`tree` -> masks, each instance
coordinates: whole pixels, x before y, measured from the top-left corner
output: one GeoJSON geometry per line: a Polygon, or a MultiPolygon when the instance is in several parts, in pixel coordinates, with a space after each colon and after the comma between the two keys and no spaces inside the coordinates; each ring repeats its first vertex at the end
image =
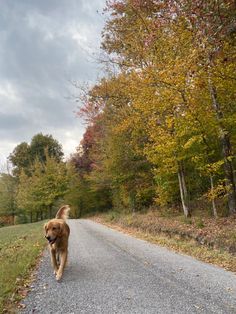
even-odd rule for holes
{"type": "Polygon", "coordinates": [[[183,0],[176,5],[176,13],[181,17],[186,18],[194,34],[195,40],[195,45],[198,49],[201,56],[201,64],[198,64],[198,67],[203,68],[206,74],[206,83],[210,94],[212,109],[215,113],[215,117],[218,123],[220,142],[221,140],[221,147],[224,164],[225,182],[227,189],[229,213],[236,213],[236,186],[234,172],[232,138],[231,132],[229,130],[227,116],[230,110],[232,115],[231,103],[227,103],[227,97],[225,94],[221,98],[222,83],[226,85],[226,89],[230,91],[230,86],[235,80],[235,60],[229,57],[235,50],[235,36],[236,32],[235,21],[236,3],[232,0],[222,0],[216,1],[212,0],[206,2],[183,0]]]}
{"type": "Polygon", "coordinates": [[[18,207],[27,212],[30,216],[32,222],[33,216],[36,216],[36,220],[40,218],[47,217],[52,218],[52,208],[56,201],[62,199],[67,191],[67,187],[68,183],[66,171],[66,165],[62,162],[57,162],[55,158],[51,157],[46,153],[46,160],[45,164],[41,163],[37,158],[34,163],[32,169],[31,176],[28,176],[23,170],[19,177],[19,183],[18,188],[17,201],[18,207]]]}
{"type": "Polygon", "coordinates": [[[97,167],[99,163],[98,156],[99,158],[98,149],[98,143],[100,139],[101,133],[101,125],[97,124],[91,125],[87,128],[76,154],[73,155],[69,163],[69,188],[68,192],[65,197],[67,199],[73,204],[79,216],[80,215],[90,212],[93,212],[97,210],[107,210],[110,206],[110,188],[105,185],[101,184],[94,184],[91,176],[93,172],[97,167]],[[77,186],[77,189],[74,187],[77,186]]]}
{"type": "Polygon", "coordinates": [[[33,222],[33,218],[36,213],[37,208],[35,204],[35,201],[34,192],[37,185],[37,177],[35,176],[28,176],[23,169],[19,175],[18,188],[18,189],[16,197],[17,207],[18,207],[20,212],[24,214],[24,216],[26,216],[30,217],[30,222],[33,222]]]}
{"type": "Polygon", "coordinates": [[[85,147],[81,146],[80,164],[87,162],[86,184],[95,190],[106,185],[119,200],[127,200],[127,194],[132,194],[131,199],[136,201],[141,191],[149,187],[149,191],[156,191],[149,198],[162,205],[182,204],[184,216],[191,216],[191,203],[208,194],[212,204],[214,215],[217,216],[216,201],[221,195],[228,200],[229,213],[235,212],[235,180],[234,176],[236,135],[235,76],[236,71],[235,60],[235,1],[229,0],[192,1],[188,0],[172,1],[152,0],[144,1],[128,0],[116,1],[112,0],[107,3],[107,9],[111,14],[104,28],[102,46],[112,64],[116,64],[116,73],[108,71],[107,75],[89,90],[80,112],[89,124],[84,139],[85,147]]]}
{"type": "Polygon", "coordinates": [[[46,154],[46,161],[45,165],[43,169],[43,174],[41,177],[41,183],[39,188],[38,186],[38,193],[37,198],[44,208],[49,208],[49,215],[52,219],[52,207],[54,203],[58,200],[63,198],[67,191],[68,185],[67,173],[66,164],[62,162],[58,162],[55,158],[50,156],[46,154]]]}
{"type": "Polygon", "coordinates": [[[26,142],[22,142],[22,143],[16,146],[13,151],[9,156],[8,158],[14,167],[13,172],[14,175],[18,176],[20,173],[22,169],[24,169],[29,171],[29,169],[31,162],[30,146],[26,142]]]}
{"type": "MultiPolygon", "coordinates": [[[[157,100],[157,105],[151,108],[156,120],[160,120],[158,116],[161,111],[171,120],[175,119],[167,116],[166,111],[171,110],[172,114],[176,115],[175,108],[179,111],[179,105],[175,100],[181,103],[181,116],[186,115],[188,111],[193,112],[197,109],[191,101],[199,80],[201,81],[201,93],[208,92],[207,109],[216,116],[213,124],[218,126],[217,132],[221,142],[225,173],[225,181],[228,198],[229,210],[232,214],[235,210],[235,180],[234,176],[232,139],[233,131],[228,129],[232,122],[232,104],[226,101],[228,97],[224,90],[231,91],[231,86],[235,86],[235,63],[228,52],[235,51],[235,1],[227,0],[205,2],[184,0],[174,2],[170,1],[109,1],[107,8],[111,13],[111,17],[106,24],[104,34],[103,49],[113,56],[113,61],[118,63],[124,74],[134,70],[146,86],[146,99],[151,95],[147,90],[147,84],[153,85],[153,98],[157,100]],[[162,93],[169,93],[168,102],[164,101],[165,107],[160,102],[162,93]],[[231,111],[231,120],[227,115],[231,111]],[[222,83],[226,88],[222,90],[222,83]],[[163,110],[159,110],[160,106],[163,110]]],[[[180,194],[185,195],[186,190],[182,172],[182,162],[178,161],[180,194]]],[[[139,103],[146,111],[150,110],[143,103],[148,103],[140,99],[139,103]]],[[[206,111],[201,105],[202,100],[200,99],[196,106],[206,111]]],[[[173,140],[177,140],[178,131],[174,133],[173,140]]],[[[188,132],[190,138],[184,138],[188,142],[191,138],[192,132],[188,132]]],[[[177,157],[176,152],[172,151],[172,158],[177,157]]],[[[231,102],[236,100],[231,93],[231,102]]],[[[158,146],[158,142],[153,144],[158,146]]]]}
{"type": "Polygon", "coordinates": [[[16,205],[16,199],[17,183],[16,178],[9,174],[5,173],[1,173],[0,176],[0,215],[3,216],[11,216],[12,218],[13,224],[16,213],[17,210],[16,205]]]}
{"type": "Polygon", "coordinates": [[[35,160],[36,156],[38,158],[40,162],[45,163],[47,158],[47,153],[49,157],[52,157],[58,162],[62,161],[63,154],[62,147],[57,140],[52,137],[52,135],[44,135],[40,133],[36,135],[31,139],[30,148],[31,160],[35,160]]]}
{"type": "Polygon", "coordinates": [[[14,165],[13,174],[19,176],[20,172],[23,170],[29,175],[31,171],[31,167],[37,158],[40,162],[45,163],[46,161],[46,155],[47,153],[50,157],[54,157],[58,162],[62,160],[63,154],[62,147],[57,140],[52,137],[52,135],[43,135],[41,132],[32,138],[30,144],[24,142],[16,146],[12,153],[8,156],[9,161],[14,165]]]}

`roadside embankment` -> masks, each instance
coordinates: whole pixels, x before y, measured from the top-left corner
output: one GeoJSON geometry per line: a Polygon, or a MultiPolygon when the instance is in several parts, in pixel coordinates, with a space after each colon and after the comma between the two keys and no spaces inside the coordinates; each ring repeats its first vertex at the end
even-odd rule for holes
{"type": "Polygon", "coordinates": [[[121,214],[113,211],[103,214],[98,214],[90,218],[91,219],[104,224],[121,231],[160,245],[168,247],[178,252],[190,255],[200,260],[220,266],[228,270],[236,272],[236,217],[218,218],[219,219],[192,217],[194,218],[184,219],[183,216],[163,217],[157,212],[153,211],[143,214],[139,213],[131,214],[121,214]]]}

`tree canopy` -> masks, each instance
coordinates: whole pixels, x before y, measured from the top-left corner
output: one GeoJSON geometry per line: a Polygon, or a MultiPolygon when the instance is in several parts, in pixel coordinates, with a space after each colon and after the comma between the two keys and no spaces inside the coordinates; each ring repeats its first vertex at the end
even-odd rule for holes
{"type": "Polygon", "coordinates": [[[55,139],[50,135],[44,135],[41,133],[34,135],[31,140],[30,144],[23,142],[17,145],[9,156],[8,158],[14,167],[13,172],[14,174],[19,175],[22,170],[24,170],[29,174],[31,167],[37,158],[41,163],[46,163],[46,155],[47,153],[50,157],[54,157],[58,162],[62,160],[64,154],[63,153],[61,144],[55,139]]]}
{"type": "Polygon", "coordinates": [[[101,187],[109,188],[113,207],[119,204],[130,209],[153,205],[170,206],[181,204],[185,217],[192,215],[192,203],[205,199],[212,205],[212,213],[217,217],[217,211],[225,207],[228,214],[236,212],[235,157],[236,131],[236,110],[235,95],[236,79],[235,46],[236,32],[235,23],[236,13],[235,0],[211,0],[206,2],[185,0],[175,1],[144,1],[128,0],[116,1],[108,1],[106,9],[110,14],[104,29],[102,47],[111,66],[106,76],[88,91],[78,114],[84,117],[88,124],[79,152],[77,160],[90,167],[86,177],[90,188],[97,189],[101,187]],[[84,147],[89,135],[89,144],[84,147]]]}

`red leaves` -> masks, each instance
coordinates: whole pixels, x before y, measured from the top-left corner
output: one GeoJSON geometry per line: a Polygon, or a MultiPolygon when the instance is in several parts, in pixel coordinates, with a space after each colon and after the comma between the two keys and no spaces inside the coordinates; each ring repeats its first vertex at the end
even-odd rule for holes
{"type": "Polygon", "coordinates": [[[93,156],[95,150],[96,144],[101,137],[101,126],[99,123],[95,123],[89,126],[88,126],[83,136],[83,138],[80,143],[80,145],[77,149],[77,153],[73,156],[71,160],[72,162],[78,170],[88,173],[89,172],[94,168],[96,162],[94,157],[93,156]]]}

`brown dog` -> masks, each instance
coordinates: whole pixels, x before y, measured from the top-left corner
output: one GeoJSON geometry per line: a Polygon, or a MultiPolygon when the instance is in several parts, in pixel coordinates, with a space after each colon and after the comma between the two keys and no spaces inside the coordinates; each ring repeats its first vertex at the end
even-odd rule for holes
{"type": "Polygon", "coordinates": [[[45,236],[49,243],[49,247],[51,254],[51,260],[55,276],[56,274],[56,280],[60,280],[62,276],[67,260],[68,252],[68,242],[70,231],[69,227],[65,220],[67,219],[70,208],[68,205],[65,205],[60,208],[57,213],[55,218],[46,223],[44,227],[46,235],[45,236]]]}

